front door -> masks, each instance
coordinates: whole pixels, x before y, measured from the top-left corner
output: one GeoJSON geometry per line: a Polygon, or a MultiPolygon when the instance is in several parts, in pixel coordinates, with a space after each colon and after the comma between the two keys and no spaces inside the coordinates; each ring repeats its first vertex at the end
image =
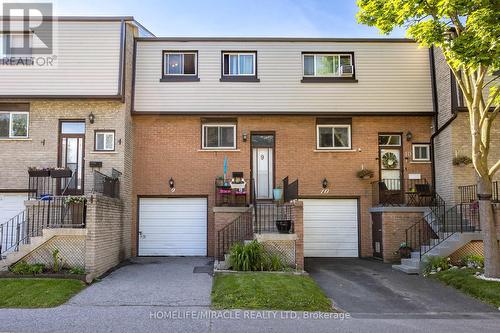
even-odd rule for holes
{"type": "Polygon", "coordinates": [[[382,217],[381,213],[372,213],[372,230],[373,252],[373,256],[377,258],[383,259],[382,236],[382,217]]]}
{"type": "Polygon", "coordinates": [[[60,192],[66,194],[80,195],[84,193],[84,157],[85,125],[85,121],[61,121],[60,125],[59,158],[59,167],[71,169],[73,172],[73,176],[68,179],[61,179],[58,185],[60,192]]]}
{"type": "Polygon", "coordinates": [[[402,204],[404,186],[402,176],[403,165],[402,164],[402,139],[401,134],[379,134],[379,152],[380,174],[380,179],[385,185],[386,190],[399,195],[398,201],[402,204]]]}
{"type": "Polygon", "coordinates": [[[256,199],[272,199],[273,195],[274,177],[274,134],[251,134],[252,156],[252,175],[256,199]]]}

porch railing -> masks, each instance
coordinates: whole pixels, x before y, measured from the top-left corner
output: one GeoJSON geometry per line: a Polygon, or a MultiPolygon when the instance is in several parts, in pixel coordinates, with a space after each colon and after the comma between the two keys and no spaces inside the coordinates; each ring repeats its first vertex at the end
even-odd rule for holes
{"type": "Polygon", "coordinates": [[[94,192],[96,192],[112,198],[119,198],[120,194],[120,183],[119,178],[121,174],[118,170],[113,169],[111,177],[104,174],[98,171],[94,170],[94,192]]]}
{"type": "Polygon", "coordinates": [[[292,215],[292,205],[285,203],[286,204],[264,203],[256,203],[255,208],[255,220],[254,229],[255,233],[259,234],[264,233],[284,233],[278,229],[277,223],[290,224],[290,228],[289,232],[292,233],[294,232],[294,223],[292,215]]]}
{"type": "Polygon", "coordinates": [[[223,228],[217,232],[217,256],[219,260],[224,260],[224,254],[228,253],[230,249],[235,243],[244,241],[253,238],[253,221],[252,210],[250,207],[249,209],[223,228]]]}
{"type": "Polygon", "coordinates": [[[85,227],[86,217],[86,201],[85,197],[77,197],[47,196],[40,200],[36,201],[34,204],[28,205],[25,210],[6,222],[0,225],[0,256],[7,252],[19,250],[20,245],[29,244],[32,237],[41,236],[43,228],[81,228],[85,227]]]}
{"type": "Polygon", "coordinates": [[[28,199],[39,199],[45,196],[64,195],[66,191],[74,181],[75,174],[69,169],[62,169],[50,168],[46,169],[28,170],[28,199]]]}
{"type": "MultiPolygon", "coordinates": [[[[458,186],[460,193],[460,203],[469,203],[477,201],[477,185],[467,185],[463,186],[458,186]]],[[[492,182],[492,201],[495,202],[500,202],[499,194],[500,186],[500,181],[496,181],[492,182]]]]}
{"type": "Polygon", "coordinates": [[[428,183],[427,179],[423,178],[424,179],[384,179],[372,182],[372,206],[400,206],[404,205],[409,206],[428,206],[434,195],[434,191],[431,184],[428,183]]]}
{"type": "Polygon", "coordinates": [[[291,183],[289,183],[289,178],[288,176],[283,179],[283,194],[284,202],[289,202],[298,199],[299,195],[299,183],[298,179],[291,183]]]}

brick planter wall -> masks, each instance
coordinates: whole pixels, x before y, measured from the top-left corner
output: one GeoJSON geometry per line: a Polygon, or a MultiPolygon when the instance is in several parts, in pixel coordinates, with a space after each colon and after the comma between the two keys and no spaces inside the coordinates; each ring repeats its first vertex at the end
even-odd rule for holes
{"type": "Polygon", "coordinates": [[[303,202],[299,201],[296,201],[292,204],[294,205],[292,211],[292,216],[294,223],[294,231],[297,237],[295,244],[295,249],[296,253],[295,256],[296,264],[297,268],[302,269],[304,268],[304,252],[303,229],[303,202]]]}

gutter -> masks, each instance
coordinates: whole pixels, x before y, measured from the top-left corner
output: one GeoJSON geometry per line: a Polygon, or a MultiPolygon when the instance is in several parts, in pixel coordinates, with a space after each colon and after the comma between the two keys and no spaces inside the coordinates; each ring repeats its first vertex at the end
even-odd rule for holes
{"type": "MultiPolygon", "coordinates": [[[[429,49],[430,66],[431,76],[432,94],[433,100],[434,122],[434,126],[436,130],[431,136],[430,141],[431,139],[432,161],[432,183],[435,188],[436,184],[436,177],[435,154],[435,147],[434,149],[435,138],[442,132],[457,118],[458,114],[456,110],[452,105],[451,109],[452,115],[450,119],[440,127],[438,129],[438,116],[439,116],[437,91],[436,82],[435,64],[434,57],[434,46],[429,49]]],[[[452,89],[453,83],[453,77],[451,77],[451,81],[450,88],[453,94],[454,89],[452,89]]]]}

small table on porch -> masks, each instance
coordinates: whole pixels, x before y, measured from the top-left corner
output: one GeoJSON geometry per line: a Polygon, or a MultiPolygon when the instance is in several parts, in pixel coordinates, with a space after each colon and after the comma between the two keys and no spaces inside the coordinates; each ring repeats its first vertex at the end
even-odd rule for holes
{"type": "Polygon", "coordinates": [[[419,197],[417,192],[413,191],[409,192],[405,192],[405,194],[407,198],[407,206],[419,206],[419,197]]]}

